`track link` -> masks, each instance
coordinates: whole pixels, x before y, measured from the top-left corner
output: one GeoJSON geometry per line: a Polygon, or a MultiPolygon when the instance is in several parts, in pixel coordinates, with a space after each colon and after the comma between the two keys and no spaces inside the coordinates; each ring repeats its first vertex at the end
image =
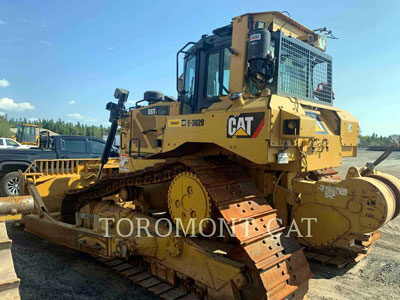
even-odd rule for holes
{"type": "Polygon", "coordinates": [[[109,259],[94,257],[99,261],[119,274],[144,288],[156,296],[160,297],[160,299],[171,300],[201,300],[195,294],[189,293],[181,289],[175,287],[159,279],[137,264],[116,258],[109,259]]]}
{"type": "Polygon", "coordinates": [[[249,285],[241,290],[242,299],[260,299],[260,290],[266,295],[261,298],[278,300],[287,299],[303,299],[307,293],[309,280],[312,276],[302,248],[294,238],[287,235],[285,228],[278,224],[276,210],[269,206],[264,197],[257,189],[254,183],[241,167],[225,159],[182,158],[178,160],[169,161],[141,171],[116,175],[110,178],[104,178],[98,183],[79,190],[70,191],[63,202],[62,215],[67,216],[67,221],[71,222],[75,211],[86,201],[95,200],[117,193],[121,187],[132,186],[143,186],[172,180],[179,172],[190,171],[195,173],[206,187],[211,199],[217,210],[234,232],[237,238],[237,245],[227,254],[228,258],[243,263],[247,266],[249,277],[249,285]]]}
{"type": "MultiPolygon", "coordinates": [[[[311,276],[308,263],[303,253],[303,249],[294,238],[288,236],[284,228],[278,224],[276,210],[266,203],[264,196],[258,190],[253,181],[244,171],[241,167],[228,161],[207,161],[203,159],[183,160],[183,163],[199,176],[210,195],[213,202],[227,223],[231,227],[240,243],[240,247],[228,253],[228,257],[235,260],[241,260],[244,251],[254,265],[255,271],[266,291],[268,299],[303,299],[308,289],[308,282],[311,276]]],[[[248,298],[252,298],[251,291],[241,291],[248,294],[248,298]]]]}

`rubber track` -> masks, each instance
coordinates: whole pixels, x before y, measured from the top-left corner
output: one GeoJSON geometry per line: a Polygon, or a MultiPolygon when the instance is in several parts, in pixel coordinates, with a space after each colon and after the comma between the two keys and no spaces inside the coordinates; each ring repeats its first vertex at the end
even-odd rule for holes
{"type": "MultiPolygon", "coordinates": [[[[69,191],[63,203],[62,213],[72,215],[80,204],[89,200],[96,200],[116,193],[123,186],[142,186],[171,180],[177,174],[183,171],[192,171],[201,179],[218,211],[235,233],[239,243],[238,247],[226,255],[231,259],[245,263],[252,275],[249,281],[256,281],[256,287],[262,285],[266,292],[266,299],[280,300],[285,299],[303,299],[308,291],[308,282],[312,275],[302,248],[294,238],[287,235],[284,227],[278,225],[276,210],[268,205],[264,197],[258,190],[251,178],[247,175],[241,167],[225,159],[211,159],[185,158],[178,160],[168,161],[150,168],[130,173],[124,173],[108,178],[104,178],[98,183],[79,190],[69,191]]],[[[250,289],[243,288],[242,292],[244,299],[254,299],[254,295],[250,289]]]]}

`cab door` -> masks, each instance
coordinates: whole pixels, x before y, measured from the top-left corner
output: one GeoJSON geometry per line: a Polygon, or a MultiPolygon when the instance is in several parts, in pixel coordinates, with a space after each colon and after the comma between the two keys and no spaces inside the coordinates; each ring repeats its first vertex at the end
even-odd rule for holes
{"type": "Polygon", "coordinates": [[[185,60],[184,72],[183,85],[183,89],[180,93],[180,96],[182,105],[181,109],[183,114],[191,114],[196,110],[198,94],[198,84],[199,78],[198,71],[198,60],[197,55],[189,55],[185,60]]]}
{"type": "Polygon", "coordinates": [[[182,104],[181,114],[191,114],[200,113],[202,109],[206,109],[214,103],[221,101],[220,96],[227,96],[229,93],[228,88],[229,84],[230,62],[232,53],[231,44],[231,39],[228,37],[207,37],[203,47],[198,47],[185,57],[183,79],[183,88],[180,92],[179,99],[182,104]]]}

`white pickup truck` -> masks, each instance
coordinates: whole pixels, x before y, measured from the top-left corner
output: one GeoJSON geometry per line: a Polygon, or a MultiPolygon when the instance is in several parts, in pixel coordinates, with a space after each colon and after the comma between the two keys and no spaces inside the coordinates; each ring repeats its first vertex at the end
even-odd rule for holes
{"type": "Polygon", "coordinates": [[[0,138],[0,149],[28,149],[32,147],[33,146],[26,145],[22,145],[16,141],[10,138],[0,138]]]}

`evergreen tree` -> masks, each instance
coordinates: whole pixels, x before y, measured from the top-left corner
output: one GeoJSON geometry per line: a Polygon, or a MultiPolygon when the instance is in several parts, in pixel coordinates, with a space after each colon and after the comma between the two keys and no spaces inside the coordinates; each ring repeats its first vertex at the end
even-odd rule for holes
{"type": "Polygon", "coordinates": [[[108,133],[109,129],[102,126],[94,126],[96,125],[89,126],[85,124],[82,124],[79,122],[75,125],[71,123],[72,122],[67,123],[59,119],[55,122],[51,119],[51,120],[42,119],[31,122],[26,119],[16,119],[12,118],[8,120],[4,117],[0,117],[0,130],[1,136],[7,137],[11,135],[10,128],[15,128],[22,124],[37,124],[40,128],[45,129],[52,131],[61,135],[84,135],[101,138],[108,133]]]}
{"type": "Polygon", "coordinates": [[[11,135],[10,127],[9,123],[6,118],[5,116],[0,116],[0,137],[10,137],[11,135]]]}

